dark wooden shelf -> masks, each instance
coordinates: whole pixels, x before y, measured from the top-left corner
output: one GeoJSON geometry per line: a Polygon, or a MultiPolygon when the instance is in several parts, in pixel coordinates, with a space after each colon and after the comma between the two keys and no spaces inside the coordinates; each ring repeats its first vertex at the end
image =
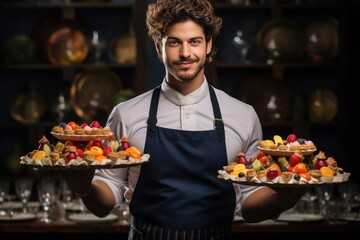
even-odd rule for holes
{"type": "Polygon", "coordinates": [[[93,69],[110,68],[117,69],[115,68],[122,69],[131,68],[135,68],[135,64],[110,64],[106,63],[96,64],[89,64],[87,63],[81,64],[65,65],[67,66],[55,65],[38,63],[36,64],[4,64],[0,65],[0,69],[7,70],[48,70],[55,69],[53,70],[70,69],[85,69],[89,68],[93,69]]]}
{"type": "Polygon", "coordinates": [[[94,8],[98,9],[115,8],[131,8],[135,5],[132,3],[114,3],[108,2],[110,3],[60,3],[56,4],[40,3],[12,3],[0,4],[0,7],[4,9],[38,9],[59,8],[94,8]]]}

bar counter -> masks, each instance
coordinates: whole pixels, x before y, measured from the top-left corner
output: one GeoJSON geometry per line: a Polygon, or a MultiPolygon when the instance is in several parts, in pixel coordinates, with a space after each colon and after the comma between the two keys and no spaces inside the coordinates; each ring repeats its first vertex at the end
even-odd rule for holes
{"type": "MultiPolygon", "coordinates": [[[[63,221],[57,221],[49,223],[43,223],[36,220],[29,222],[0,222],[0,233],[1,239],[9,239],[13,240],[34,238],[34,240],[47,239],[88,239],[127,239],[127,235],[129,228],[129,223],[119,218],[118,221],[110,223],[75,223],[67,220],[63,221]]],[[[337,235],[352,234],[360,232],[360,222],[324,222],[326,221],[316,222],[286,223],[269,220],[261,223],[254,224],[250,224],[242,222],[234,222],[233,227],[233,235],[232,239],[243,239],[247,237],[259,237],[264,236],[266,240],[271,239],[287,239],[289,240],[300,239],[304,240],[311,239],[316,236],[324,237],[328,237],[337,235]]]]}

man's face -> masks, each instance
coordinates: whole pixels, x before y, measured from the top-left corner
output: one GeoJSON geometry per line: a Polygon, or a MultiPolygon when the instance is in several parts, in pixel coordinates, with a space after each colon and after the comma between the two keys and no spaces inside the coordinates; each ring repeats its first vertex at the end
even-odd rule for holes
{"type": "Polygon", "coordinates": [[[164,63],[166,70],[169,74],[169,78],[174,78],[179,81],[190,81],[194,79],[198,76],[203,77],[204,65],[206,61],[206,56],[211,50],[211,41],[207,43],[205,37],[202,27],[191,20],[187,20],[187,21],[174,24],[169,27],[167,32],[167,36],[162,40],[162,44],[158,48],[158,52],[164,63]]]}

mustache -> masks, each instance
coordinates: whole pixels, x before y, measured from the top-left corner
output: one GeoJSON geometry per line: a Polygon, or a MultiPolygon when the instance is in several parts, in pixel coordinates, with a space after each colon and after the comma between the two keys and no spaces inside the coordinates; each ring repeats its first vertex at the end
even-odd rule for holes
{"type": "Polygon", "coordinates": [[[194,58],[182,58],[184,59],[175,60],[174,63],[176,64],[189,63],[193,63],[198,61],[198,59],[194,58]]]}

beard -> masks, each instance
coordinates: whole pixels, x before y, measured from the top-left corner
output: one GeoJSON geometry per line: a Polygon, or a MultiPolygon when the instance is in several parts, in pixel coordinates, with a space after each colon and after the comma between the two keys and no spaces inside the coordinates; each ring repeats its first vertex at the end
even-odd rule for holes
{"type": "MultiPolygon", "coordinates": [[[[200,65],[199,64],[193,73],[191,70],[192,69],[182,70],[177,70],[173,68],[173,70],[171,73],[174,77],[180,81],[189,82],[196,78],[204,68],[205,62],[201,62],[200,65]]],[[[198,59],[194,61],[191,62],[199,62],[198,59]]],[[[176,67],[176,62],[174,64],[176,67]]]]}

